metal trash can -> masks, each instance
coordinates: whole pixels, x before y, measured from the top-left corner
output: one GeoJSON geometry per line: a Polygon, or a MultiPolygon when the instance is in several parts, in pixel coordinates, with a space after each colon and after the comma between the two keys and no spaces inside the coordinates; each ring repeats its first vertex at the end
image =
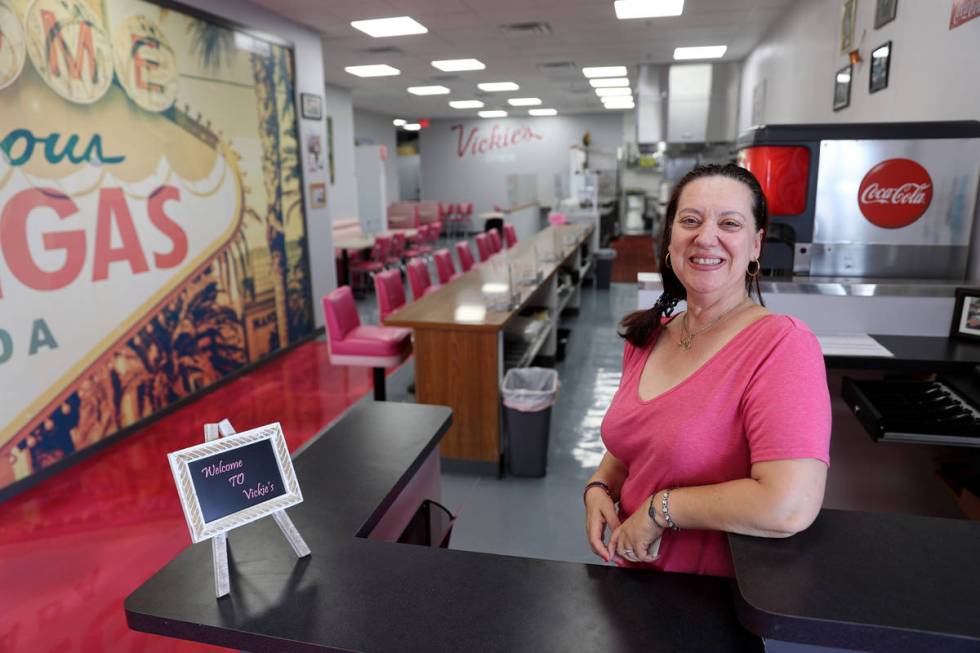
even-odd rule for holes
{"type": "Polygon", "coordinates": [[[616,251],[613,249],[598,249],[595,254],[596,264],[596,286],[600,289],[610,289],[613,264],[616,257],[616,251]]]}
{"type": "Polygon", "coordinates": [[[550,368],[513,368],[506,373],[501,389],[505,407],[507,431],[509,440],[508,455],[510,473],[516,476],[541,477],[546,474],[547,454],[550,432],[551,410],[556,400],[559,385],[557,372],[550,368]]]}

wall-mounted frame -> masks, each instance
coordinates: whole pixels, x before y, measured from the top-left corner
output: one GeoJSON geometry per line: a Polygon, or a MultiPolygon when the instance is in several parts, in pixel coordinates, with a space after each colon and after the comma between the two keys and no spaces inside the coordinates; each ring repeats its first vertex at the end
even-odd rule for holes
{"type": "Polygon", "coordinates": [[[304,119],[321,120],[323,116],[323,100],[321,96],[315,94],[305,93],[301,93],[301,114],[304,119]]]}
{"type": "Polygon", "coordinates": [[[878,29],[894,20],[896,16],[897,6],[897,0],[877,0],[874,21],[874,28],[878,29]]]}
{"type": "Polygon", "coordinates": [[[869,78],[869,92],[874,93],[883,89],[887,88],[889,79],[890,60],[891,54],[892,42],[889,41],[872,50],[869,78]]]}
{"type": "Polygon", "coordinates": [[[326,205],[326,184],[322,182],[315,182],[310,184],[310,204],[311,208],[324,208],[326,205]]]}
{"type": "Polygon", "coordinates": [[[833,103],[833,110],[838,111],[849,106],[850,101],[851,83],[853,71],[853,66],[849,64],[835,72],[833,103]]]}
{"type": "Polygon", "coordinates": [[[853,49],[855,25],[857,9],[857,0],[842,0],[841,9],[840,36],[840,53],[848,53],[853,49]]]}
{"type": "Polygon", "coordinates": [[[955,303],[951,325],[950,338],[959,338],[980,340],[980,288],[957,288],[955,292],[955,303]]]}

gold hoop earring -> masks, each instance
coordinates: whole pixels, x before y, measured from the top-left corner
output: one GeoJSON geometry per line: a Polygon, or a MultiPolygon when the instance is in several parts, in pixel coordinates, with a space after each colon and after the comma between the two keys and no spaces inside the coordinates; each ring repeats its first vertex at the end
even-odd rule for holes
{"type": "Polygon", "coordinates": [[[664,264],[667,269],[672,269],[672,267],[670,263],[670,254],[668,251],[665,256],[665,259],[664,264]]]}
{"type": "Polygon", "coordinates": [[[752,278],[757,277],[761,269],[761,265],[757,259],[752,259],[749,263],[747,267],[747,275],[752,278]],[[755,268],[753,272],[752,266],[753,262],[755,264],[755,268]]]}

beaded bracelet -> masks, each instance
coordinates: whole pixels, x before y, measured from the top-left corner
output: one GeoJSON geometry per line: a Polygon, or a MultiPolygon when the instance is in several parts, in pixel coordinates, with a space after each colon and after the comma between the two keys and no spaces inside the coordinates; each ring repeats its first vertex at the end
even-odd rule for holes
{"type": "Polygon", "coordinates": [[[586,496],[589,490],[593,487],[601,487],[604,491],[613,501],[615,504],[619,499],[615,497],[607,484],[601,481],[592,481],[586,485],[583,491],[583,502],[585,502],[586,496]]]}
{"type": "Polygon", "coordinates": [[[668,527],[664,524],[660,523],[657,518],[657,514],[655,505],[656,493],[651,495],[650,502],[648,508],[648,514],[656,526],[663,529],[668,527]]]}
{"type": "Polygon", "coordinates": [[[671,489],[666,489],[663,494],[661,502],[661,510],[668,528],[674,531],[680,530],[678,526],[673,521],[669,513],[668,502],[671,489]]]}

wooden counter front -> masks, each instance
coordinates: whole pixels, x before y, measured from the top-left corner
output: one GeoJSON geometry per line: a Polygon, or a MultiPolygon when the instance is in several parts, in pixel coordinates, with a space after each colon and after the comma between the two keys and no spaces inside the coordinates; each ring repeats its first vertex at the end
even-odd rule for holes
{"type": "MultiPolygon", "coordinates": [[[[441,445],[441,453],[444,458],[469,461],[486,470],[498,468],[501,462],[501,432],[500,385],[505,369],[505,349],[504,330],[508,322],[527,307],[541,306],[549,310],[547,333],[537,344],[541,354],[554,354],[556,326],[561,308],[577,305],[580,280],[592,259],[587,245],[593,228],[589,225],[569,225],[547,228],[509,250],[504,250],[447,285],[389,315],[384,321],[386,325],[409,327],[414,331],[416,398],[419,403],[451,406],[454,412],[454,423],[441,445]],[[506,287],[517,288],[519,295],[507,310],[487,309],[486,293],[500,287],[506,297],[506,287]],[[574,271],[577,282],[561,302],[556,273],[563,267],[574,271]],[[511,270],[533,270],[535,265],[541,274],[540,280],[526,285],[511,283],[511,270]]],[[[531,350],[525,358],[530,359],[535,352],[531,350]]]]}

